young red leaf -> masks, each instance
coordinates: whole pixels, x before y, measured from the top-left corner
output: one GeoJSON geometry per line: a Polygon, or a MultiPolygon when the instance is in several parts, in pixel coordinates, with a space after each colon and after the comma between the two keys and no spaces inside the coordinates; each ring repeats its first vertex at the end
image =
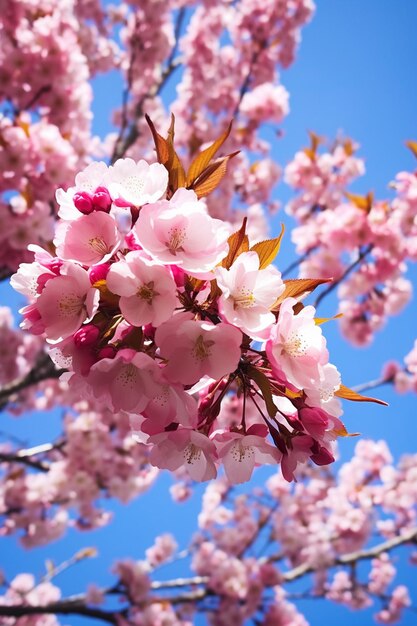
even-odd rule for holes
{"type": "Polygon", "coordinates": [[[280,235],[276,238],[259,242],[253,245],[249,250],[257,252],[259,259],[260,264],[258,269],[263,269],[272,263],[278,254],[280,247],[285,228],[283,223],[281,229],[280,235]]]}
{"type": "Polygon", "coordinates": [[[187,175],[187,187],[191,187],[196,180],[206,168],[214,157],[216,153],[227,139],[231,131],[232,125],[232,120],[224,133],[207,148],[201,152],[195,157],[190,166],[187,175]]]}
{"type": "Polygon", "coordinates": [[[237,257],[244,252],[247,252],[249,249],[249,242],[248,238],[246,234],[246,228],[247,218],[245,217],[239,230],[231,235],[228,239],[229,251],[227,256],[223,259],[222,263],[222,267],[229,269],[237,257]]]}
{"type": "Polygon", "coordinates": [[[319,285],[326,283],[331,282],[331,278],[326,279],[289,279],[284,281],[285,285],[285,291],[279,296],[271,309],[273,311],[277,311],[282,302],[289,297],[293,297],[299,300],[301,300],[315,290],[319,285]]]}
{"type": "Polygon", "coordinates": [[[335,393],[335,395],[341,398],[353,401],[364,402],[373,402],[381,405],[388,406],[386,402],[376,398],[364,396],[345,386],[346,385],[341,385],[339,389],[335,393]]]}
{"type": "Polygon", "coordinates": [[[176,191],[180,187],[185,187],[186,180],[185,171],[179,158],[174,148],[174,132],[175,118],[173,114],[171,114],[171,121],[166,142],[168,147],[169,157],[166,166],[169,172],[169,187],[172,193],[176,191]]]}
{"type": "Polygon", "coordinates": [[[164,165],[168,164],[169,156],[169,149],[168,145],[167,140],[162,137],[157,131],[152,121],[149,116],[145,113],[145,118],[150,128],[154,141],[158,162],[164,165]]]}
{"type": "Polygon", "coordinates": [[[344,196],[345,195],[356,207],[365,211],[368,213],[371,209],[374,201],[374,196],[373,192],[369,192],[366,196],[362,196],[345,192],[344,196]]]}
{"type": "Polygon", "coordinates": [[[230,159],[237,155],[239,151],[230,154],[209,164],[194,183],[192,187],[199,198],[207,196],[210,193],[219,185],[225,174],[227,169],[227,164],[230,159]]]}
{"type": "Polygon", "coordinates": [[[410,140],[405,142],[407,147],[412,151],[413,155],[417,158],[417,141],[410,140]]]}

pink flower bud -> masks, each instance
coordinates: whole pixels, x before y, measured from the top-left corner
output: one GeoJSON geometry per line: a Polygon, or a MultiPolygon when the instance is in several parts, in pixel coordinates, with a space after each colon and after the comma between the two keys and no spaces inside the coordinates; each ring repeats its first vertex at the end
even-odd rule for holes
{"type": "Polygon", "coordinates": [[[45,267],[46,267],[51,271],[58,276],[60,275],[60,270],[62,266],[63,262],[61,259],[57,258],[53,258],[49,263],[45,263],[45,267]]]}
{"type": "Polygon", "coordinates": [[[79,192],[74,194],[73,201],[75,206],[81,213],[86,214],[90,214],[94,210],[91,196],[86,192],[79,192]]]}
{"type": "Polygon", "coordinates": [[[323,465],[327,465],[335,461],[334,457],[330,451],[323,446],[318,445],[313,447],[314,452],[311,456],[311,460],[317,465],[321,466],[323,465]]]}
{"type": "Polygon", "coordinates": [[[400,372],[402,368],[400,364],[394,361],[390,361],[386,363],[385,363],[382,369],[382,378],[385,380],[390,381],[388,380],[393,380],[398,372],[400,372]]]}
{"type": "Polygon", "coordinates": [[[89,277],[92,285],[93,284],[100,280],[105,280],[107,276],[108,272],[110,268],[110,263],[104,263],[102,264],[96,265],[92,267],[89,273],[89,277]]]}
{"type": "Polygon", "coordinates": [[[109,345],[104,347],[99,350],[98,354],[98,358],[101,359],[107,358],[111,359],[115,357],[116,353],[116,349],[112,346],[109,345]]]}
{"type": "Polygon", "coordinates": [[[92,346],[97,340],[99,336],[100,332],[99,328],[93,324],[81,327],[73,336],[74,342],[77,347],[85,347],[92,346]]]}
{"type": "Polygon", "coordinates": [[[92,199],[92,204],[94,210],[109,212],[112,202],[110,195],[108,191],[105,187],[99,186],[94,193],[92,199]]]}
{"type": "Polygon", "coordinates": [[[151,324],[147,324],[143,327],[143,331],[144,335],[147,339],[153,340],[155,335],[155,327],[151,324]]]}
{"type": "Polygon", "coordinates": [[[170,268],[174,278],[177,287],[184,287],[185,279],[185,272],[179,267],[171,264],[170,268]]]}
{"type": "Polygon", "coordinates": [[[133,231],[130,231],[125,237],[125,243],[129,250],[133,251],[134,250],[142,250],[141,246],[138,242],[135,236],[133,231]]]}

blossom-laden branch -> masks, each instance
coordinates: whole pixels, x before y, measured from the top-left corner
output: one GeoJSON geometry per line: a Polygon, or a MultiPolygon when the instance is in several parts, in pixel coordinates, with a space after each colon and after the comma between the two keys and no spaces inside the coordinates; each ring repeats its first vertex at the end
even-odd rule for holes
{"type": "MultiPolygon", "coordinates": [[[[391,539],[376,545],[369,549],[359,550],[338,556],[332,563],[325,565],[326,569],[332,567],[352,565],[359,563],[360,561],[374,559],[383,554],[387,553],[401,545],[413,544],[417,544],[417,527],[414,527],[391,539]]],[[[307,564],[303,564],[282,574],[283,578],[286,582],[291,582],[300,578],[309,573],[321,570],[321,567],[314,566],[307,564]]]]}
{"type": "Polygon", "coordinates": [[[67,600],[54,603],[44,606],[0,606],[0,615],[7,617],[12,617],[19,618],[32,615],[44,615],[48,614],[61,615],[77,615],[91,618],[117,625],[119,616],[124,612],[117,612],[105,611],[98,608],[89,607],[83,604],[83,599],[73,598],[68,598],[67,600]]]}
{"type": "Polygon", "coordinates": [[[357,146],[352,140],[340,137],[329,147],[325,140],[314,133],[310,133],[310,146],[298,152],[286,168],[284,175],[287,183],[298,193],[287,205],[287,211],[297,219],[299,225],[292,231],[298,254],[304,255],[312,250],[300,265],[300,276],[333,277],[333,283],[317,297],[316,306],[338,286],[338,293],[341,330],[348,340],[357,345],[368,345],[372,340],[374,333],[383,327],[387,317],[398,314],[409,301],[411,294],[411,284],[405,276],[408,260],[413,259],[415,229],[409,226],[415,213],[415,175],[404,172],[398,174],[395,184],[396,196],[393,200],[378,200],[372,192],[362,196],[348,192],[349,184],[364,173],[364,161],[356,155],[357,146]]]}
{"type": "Polygon", "coordinates": [[[57,379],[67,370],[61,368],[57,368],[47,353],[41,352],[31,370],[21,379],[13,381],[6,385],[0,388],[0,410],[6,408],[9,402],[14,402],[20,392],[27,390],[43,381],[57,379]]]}
{"type": "MultiPolygon", "coordinates": [[[[118,159],[113,166],[93,162],[77,176],[75,188],[57,191],[60,219],[54,240],[55,256],[37,248],[33,264],[23,264],[12,278],[12,286],[31,300],[22,310],[25,327],[54,346],[49,353],[57,364],[69,362],[68,388],[81,390],[117,412],[129,413],[138,439],[149,446],[151,464],[162,469],[186,469],[194,480],[213,479],[222,464],[231,483],[248,481],[256,464],[280,464],[286,480],[292,481],[297,464],[310,458],[319,465],[332,463],[335,438],[348,433],[339,418],[343,409],[336,397],[367,400],[347,393],[336,368],[331,364],[319,320],[314,319],[315,307],[302,305],[301,300],[324,281],[312,279],[284,282],[278,269],[272,265],[279,251],[284,231],[276,238],[252,243],[246,231],[247,218],[232,236],[223,220],[210,218],[201,199],[212,194],[227,175],[228,163],[237,153],[215,158],[231,132],[231,126],[207,147],[196,154],[186,171],[174,147],[174,116],[165,139],[148,117],[158,161],[150,165],[144,160],[118,159]],[[241,420],[231,427],[219,421],[220,407],[230,393],[243,400],[241,420]],[[260,415],[249,420],[245,399],[252,399],[260,415]],[[253,349],[253,341],[265,344],[261,360],[253,349]],[[161,411],[158,398],[166,398],[161,411]],[[306,457],[296,453],[299,446],[306,457]]],[[[39,366],[39,376],[27,383],[38,382],[46,376],[39,366]]],[[[17,391],[28,384],[23,380],[11,387],[17,391]]]]}
{"type": "MultiPolygon", "coordinates": [[[[169,580],[149,582],[148,593],[136,600],[132,596],[134,580],[130,580],[131,590],[126,586],[126,582],[120,579],[113,588],[105,589],[96,589],[88,594],[80,594],[42,605],[26,604],[0,604],[0,616],[18,618],[31,615],[76,615],[88,617],[109,623],[118,624],[121,616],[128,620],[138,612],[143,613],[153,605],[172,605],[174,612],[176,607],[188,604],[194,605],[194,611],[199,611],[199,604],[209,597],[221,603],[221,594],[210,588],[210,576],[195,576],[187,578],[181,577],[169,580]],[[127,595],[130,601],[127,605],[124,601],[122,608],[113,610],[90,606],[94,595],[96,600],[104,601],[106,595],[112,596],[116,594],[127,595]],[[151,592],[167,590],[178,589],[178,593],[174,595],[153,596],[151,592]]],[[[359,562],[377,559],[402,545],[417,544],[417,526],[391,539],[376,545],[368,549],[358,550],[341,555],[331,563],[320,565],[304,564],[279,574],[279,581],[264,582],[265,592],[270,587],[280,586],[303,578],[312,573],[327,571],[339,566],[356,566],[359,562]]],[[[316,592],[308,596],[318,598],[325,593],[316,592]]],[[[273,558],[262,558],[259,562],[272,562],[273,558]]],[[[379,594],[385,601],[390,599],[389,595],[379,594]]],[[[293,595],[289,591],[287,596],[293,595]]],[[[145,576],[145,570],[141,573],[145,576]]]]}
{"type": "Polygon", "coordinates": [[[327,296],[335,289],[357,268],[362,264],[370,252],[371,252],[374,245],[370,244],[358,252],[357,256],[345,270],[342,274],[337,280],[333,280],[331,284],[324,290],[319,294],[314,303],[314,307],[317,309],[321,301],[327,296]]]}
{"type": "Polygon", "coordinates": [[[128,151],[134,144],[140,135],[138,123],[144,116],[144,108],[145,102],[150,102],[159,95],[174,72],[181,64],[180,60],[177,56],[181,33],[186,14],[186,7],[181,7],[178,11],[175,19],[174,42],[170,53],[166,61],[165,66],[161,71],[159,80],[142,96],[138,100],[134,107],[130,122],[129,121],[129,108],[133,83],[136,71],[135,64],[138,64],[140,53],[145,51],[141,48],[142,42],[137,32],[139,25],[137,18],[135,24],[131,37],[131,50],[127,75],[127,83],[123,93],[121,121],[119,133],[114,145],[111,161],[112,164],[118,159],[124,157],[128,151]]]}

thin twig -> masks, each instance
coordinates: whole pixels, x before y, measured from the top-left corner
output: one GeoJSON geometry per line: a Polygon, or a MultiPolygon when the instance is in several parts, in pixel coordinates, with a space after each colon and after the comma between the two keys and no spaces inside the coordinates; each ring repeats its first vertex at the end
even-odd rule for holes
{"type": "Polygon", "coordinates": [[[0,452],[0,463],[4,462],[9,463],[17,463],[28,466],[30,468],[39,470],[44,472],[48,472],[49,468],[47,464],[27,457],[21,457],[18,452],[16,453],[12,453],[0,452]]]}
{"type": "Polygon", "coordinates": [[[293,262],[282,272],[281,273],[282,278],[285,278],[289,274],[310,256],[315,249],[316,251],[316,247],[313,247],[308,250],[301,256],[293,262]]]}
{"type": "Polygon", "coordinates": [[[354,392],[360,393],[388,384],[393,383],[393,377],[388,378],[381,378],[372,380],[358,385],[352,388],[354,392]]]}
{"type": "Polygon", "coordinates": [[[21,379],[14,381],[0,389],[0,410],[4,409],[10,401],[11,397],[19,392],[45,380],[59,378],[67,370],[63,369],[57,369],[47,353],[41,353],[38,358],[37,361],[29,373],[21,379]]]}
{"type": "MultiPolygon", "coordinates": [[[[89,607],[79,601],[81,600],[68,598],[67,600],[59,601],[42,606],[24,605],[0,605],[0,615],[13,617],[17,618],[30,615],[54,614],[57,615],[77,615],[89,617],[113,624],[117,624],[120,611],[107,611],[97,608],[89,607]]],[[[84,596],[82,601],[84,603],[84,596]]]]}
{"type": "Polygon", "coordinates": [[[315,302],[313,306],[317,309],[320,302],[340,284],[355,268],[361,264],[367,255],[372,251],[373,245],[369,244],[365,249],[361,251],[356,259],[348,266],[340,277],[329,285],[324,291],[320,293],[315,302]]]}
{"type": "Polygon", "coordinates": [[[118,159],[124,157],[129,148],[135,143],[139,136],[139,130],[137,126],[137,121],[144,115],[143,106],[146,100],[158,96],[168,80],[174,71],[182,63],[179,59],[175,58],[178,51],[180,33],[186,12],[185,6],[178,11],[175,29],[175,42],[167,61],[167,64],[161,75],[159,82],[144,95],[140,98],[135,107],[132,119],[127,135],[123,138],[128,125],[127,122],[127,109],[128,99],[131,89],[132,76],[131,72],[132,66],[132,59],[129,67],[128,82],[123,97],[123,109],[121,129],[116,141],[111,161],[112,164],[118,159]]]}
{"type": "MultiPolygon", "coordinates": [[[[336,557],[333,561],[327,564],[326,569],[341,565],[350,565],[357,562],[374,558],[399,546],[404,544],[417,542],[417,526],[402,534],[368,549],[359,550],[336,557]]],[[[317,571],[319,569],[324,569],[323,566],[316,567],[310,563],[304,563],[288,571],[281,574],[285,582],[291,582],[300,578],[307,574],[317,571]]]]}

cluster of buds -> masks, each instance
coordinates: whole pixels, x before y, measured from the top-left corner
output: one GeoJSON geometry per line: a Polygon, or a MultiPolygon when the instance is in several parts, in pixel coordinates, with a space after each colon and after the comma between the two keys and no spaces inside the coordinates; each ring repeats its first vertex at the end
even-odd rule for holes
{"type": "Polygon", "coordinates": [[[283,232],[277,238],[251,244],[246,233],[246,220],[234,234],[227,223],[210,217],[203,198],[217,187],[233,154],[214,159],[231,129],[195,157],[186,174],[173,145],[173,123],[165,140],[148,120],[154,137],[158,162],[151,164],[126,158],[109,167],[103,162],[93,163],[76,176],[74,188],[58,191],[59,219],[51,252],[32,246],[36,258],[32,264],[22,264],[12,279],[12,286],[32,300],[23,310],[23,327],[46,338],[54,362],[68,369],[67,380],[80,394],[117,412],[129,413],[135,438],[149,445],[151,464],[174,471],[184,467],[195,481],[214,478],[221,463],[230,482],[248,481],[255,465],[281,463],[284,478],[292,481],[297,464],[311,459],[318,465],[332,463],[334,439],[348,433],[339,418],[342,412],[339,398],[366,399],[343,386],[337,368],[330,363],[325,339],[313,306],[303,306],[301,299],[326,280],[284,280],[272,263],[278,253],[283,232]],[[225,411],[232,398],[239,411],[225,411]]]}

